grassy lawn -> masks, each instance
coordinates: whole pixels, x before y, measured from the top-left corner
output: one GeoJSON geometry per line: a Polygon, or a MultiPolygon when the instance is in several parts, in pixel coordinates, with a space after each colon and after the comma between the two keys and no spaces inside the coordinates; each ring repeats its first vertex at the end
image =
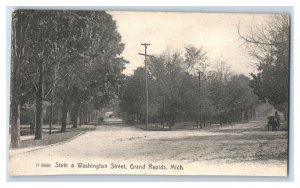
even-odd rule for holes
{"type": "Polygon", "coordinates": [[[56,130],[54,125],[54,129],[51,135],[50,136],[47,129],[44,129],[43,131],[42,140],[34,140],[34,135],[30,135],[26,134],[26,136],[21,137],[21,141],[22,140],[20,148],[36,147],[40,146],[44,146],[53,144],[65,141],[70,139],[86,131],[95,129],[94,128],[94,126],[87,125],[83,125],[83,126],[77,128],[67,127],[66,132],[62,133],[57,129],[56,130]]]}

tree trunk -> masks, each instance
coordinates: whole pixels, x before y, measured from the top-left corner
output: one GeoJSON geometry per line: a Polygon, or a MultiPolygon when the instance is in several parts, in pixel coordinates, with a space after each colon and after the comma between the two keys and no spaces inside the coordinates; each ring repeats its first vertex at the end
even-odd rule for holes
{"type": "Polygon", "coordinates": [[[223,125],[223,121],[222,114],[220,116],[220,125],[223,125]]]}
{"type": "Polygon", "coordinates": [[[80,118],[79,123],[80,128],[81,127],[83,123],[83,114],[82,110],[80,110],[79,115],[80,118]]]}
{"type": "Polygon", "coordinates": [[[67,121],[68,105],[66,97],[63,101],[62,110],[62,118],[61,122],[62,122],[61,128],[61,132],[65,132],[66,130],[67,121]]]}
{"type": "Polygon", "coordinates": [[[244,111],[242,109],[241,114],[241,121],[244,122],[244,111]]]}
{"type": "Polygon", "coordinates": [[[91,122],[91,113],[89,111],[87,118],[88,116],[88,122],[91,122]]]}
{"type": "Polygon", "coordinates": [[[16,148],[20,147],[20,105],[14,104],[12,102],[11,109],[11,148],[16,148]]]}
{"type": "Polygon", "coordinates": [[[20,71],[23,59],[25,46],[25,40],[27,24],[26,20],[23,19],[26,17],[19,17],[18,15],[19,11],[15,11],[12,15],[12,29],[11,42],[12,46],[11,51],[11,89],[10,93],[11,95],[10,102],[11,100],[10,109],[10,114],[11,136],[11,148],[18,148],[20,145],[20,103],[19,99],[20,91],[19,92],[20,86],[19,87],[20,77],[20,71]]]}
{"type": "Polygon", "coordinates": [[[39,139],[38,140],[42,139],[42,135],[43,121],[43,98],[44,92],[43,94],[44,80],[44,63],[42,62],[40,62],[39,69],[39,75],[38,90],[36,94],[36,124],[35,139],[39,139]]]}
{"type": "Polygon", "coordinates": [[[170,131],[172,130],[172,125],[171,121],[167,121],[169,122],[167,123],[170,131]]]}
{"type": "MultiPolygon", "coordinates": [[[[56,86],[55,82],[56,81],[54,81],[52,90],[51,91],[51,106],[49,125],[49,134],[52,134],[52,130],[53,114],[53,104],[54,98],[55,84],[56,86]]],[[[58,69],[55,65],[54,76],[54,80],[56,80],[57,78],[57,73],[58,69]]]]}
{"type": "Polygon", "coordinates": [[[11,133],[11,147],[14,148],[18,148],[20,145],[20,113],[19,94],[19,85],[20,69],[20,65],[18,65],[18,62],[15,62],[16,58],[13,54],[11,60],[12,60],[11,81],[11,100],[10,113],[11,133]]]}
{"type": "Polygon", "coordinates": [[[88,109],[86,109],[85,113],[84,111],[85,116],[84,120],[86,121],[83,123],[88,124],[89,122],[89,117],[88,119],[89,115],[88,109]]]}
{"type": "MultiPolygon", "coordinates": [[[[77,120],[80,104],[80,103],[81,102],[75,101],[73,105],[71,116],[71,120],[73,125],[73,128],[77,128],[78,127],[78,123],[77,120]]],[[[96,116],[97,118],[96,118],[98,122],[98,110],[97,112],[97,116],[96,116]]]]}
{"type": "MultiPolygon", "coordinates": [[[[98,110],[95,111],[96,117],[96,121],[98,124],[98,110]]],[[[76,116],[77,114],[75,110],[76,116]]],[[[74,123],[73,126],[74,128],[74,123]]],[[[76,107],[75,106],[75,108],[76,108],[76,107]]],[[[77,125],[76,124],[76,126],[77,126],[77,125]]]]}
{"type": "Polygon", "coordinates": [[[53,134],[52,133],[52,128],[53,114],[53,96],[52,94],[51,102],[50,111],[49,126],[49,135],[53,134]]]}
{"type": "Polygon", "coordinates": [[[172,115],[171,120],[170,118],[169,130],[172,130],[172,128],[175,124],[175,115],[172,115]]]}

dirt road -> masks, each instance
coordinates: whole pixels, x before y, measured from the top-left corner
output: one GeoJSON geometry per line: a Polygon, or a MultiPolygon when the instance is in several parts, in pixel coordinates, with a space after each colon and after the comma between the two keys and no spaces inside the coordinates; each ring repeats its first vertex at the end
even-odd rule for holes
{"type": "Polygon", "coordinates": [[[84,173],[95,174],[133,174],[137,173],[146,174],[192,174],[215,175],[221,174],[226,175],[266,175],[281,176],[287,174],[287,131],[277,131],[275,132],[265,131],[262,123],[247,123],[220,127],[209,127],[203,130],[184,130],[162,131],[143,131],[137,128],[119,125],[104,125],[97,127],[95,131],[90,131],[85,134],[74,139],[69,142],[40,149],[29,152],[21,153],[14,150],[10,150],[10,174],[18,175],[23,174],[68,174],[76,173],[80,174],[84,173]],[[87,164],[86,168],[78,167],[79,163],[87,164]],[[157,169],[151,169],[149,165],[157,166],[157,169]],[[59,164],[63,164],[61,168],[59,164]],[[72,164],[76,166],[71,167],[72,164]]]}

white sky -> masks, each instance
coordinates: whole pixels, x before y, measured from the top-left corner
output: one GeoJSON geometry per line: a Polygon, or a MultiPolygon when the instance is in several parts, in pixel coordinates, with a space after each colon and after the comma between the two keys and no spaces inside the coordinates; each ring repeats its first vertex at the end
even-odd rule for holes
{"type": "Polygon", "coordinates": [[[151,12],[114,12],[109,12],[117,22],[118,30],[122,36],[122,41],[125,45],[125,49],[122,55],[126,59],[131,63],[126,65],[125,74],[132,74],[135,69],[140,66],[144,66],[143,57],[137,54],[144,51],[144,47],[140,44],[145,42],[152,44],[148,48],[148,54],[159,54],[167,49],[172,50],[178,50],[183,52],[185,46],[190,45],[197,47],[203,46],[204,50],[207,51],[208,61],[212,66],[218,60],[225,60],[231,67],[232,72],[247,74],[255,70],[253,63],[242,45],[237,32],[237,26],[240,21],[241,32],[245,32],[252,25],[259,25],[265,22],[270,15],[266,14],[229,14],[201,13],[173,13],[151,12]]]}

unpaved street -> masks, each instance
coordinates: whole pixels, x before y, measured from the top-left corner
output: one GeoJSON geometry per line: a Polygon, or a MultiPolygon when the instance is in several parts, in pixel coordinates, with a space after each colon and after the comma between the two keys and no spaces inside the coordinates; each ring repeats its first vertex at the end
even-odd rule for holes
{"type": "Polygon", "coordinates": [[[219,127],[207,127],[202,130],[184,130],[162,131],[145,131],[124,125],[106,125],[98,126],[95,131],[90,131],[74,139],[69,142],[27,152],[21,153],[16,150],[10,150],[10,174],[30,174],[77,173],[106,174],[115,173],[126,174],[130,173],[155,174],[197,174],[212,175],[220,173],[234,175],[286,175],[287,157],[287,131],[265,131],[263,123],[248,123],[219,127]],[[107,165],[107,168],[93,169],[55,167],[57,163],[66,164],[70,165],[71,163],[78,164],[79,162],[84,163],[107,165]],[[137,169],[131,169],[130,164],[149,167],[149,163],[158,166],[165,165],[168,170],[160,169],[151,170],[137,169]],[[183,169],[170,169],[171,164],[182,165],[183,169]],[[112,169],[112,163],[119,165],[117,169],[112,169]],[[39,167],[44,163],[52,167],[39,167]],[[124,163],[127,169],[121,168],[124,163]]]}

